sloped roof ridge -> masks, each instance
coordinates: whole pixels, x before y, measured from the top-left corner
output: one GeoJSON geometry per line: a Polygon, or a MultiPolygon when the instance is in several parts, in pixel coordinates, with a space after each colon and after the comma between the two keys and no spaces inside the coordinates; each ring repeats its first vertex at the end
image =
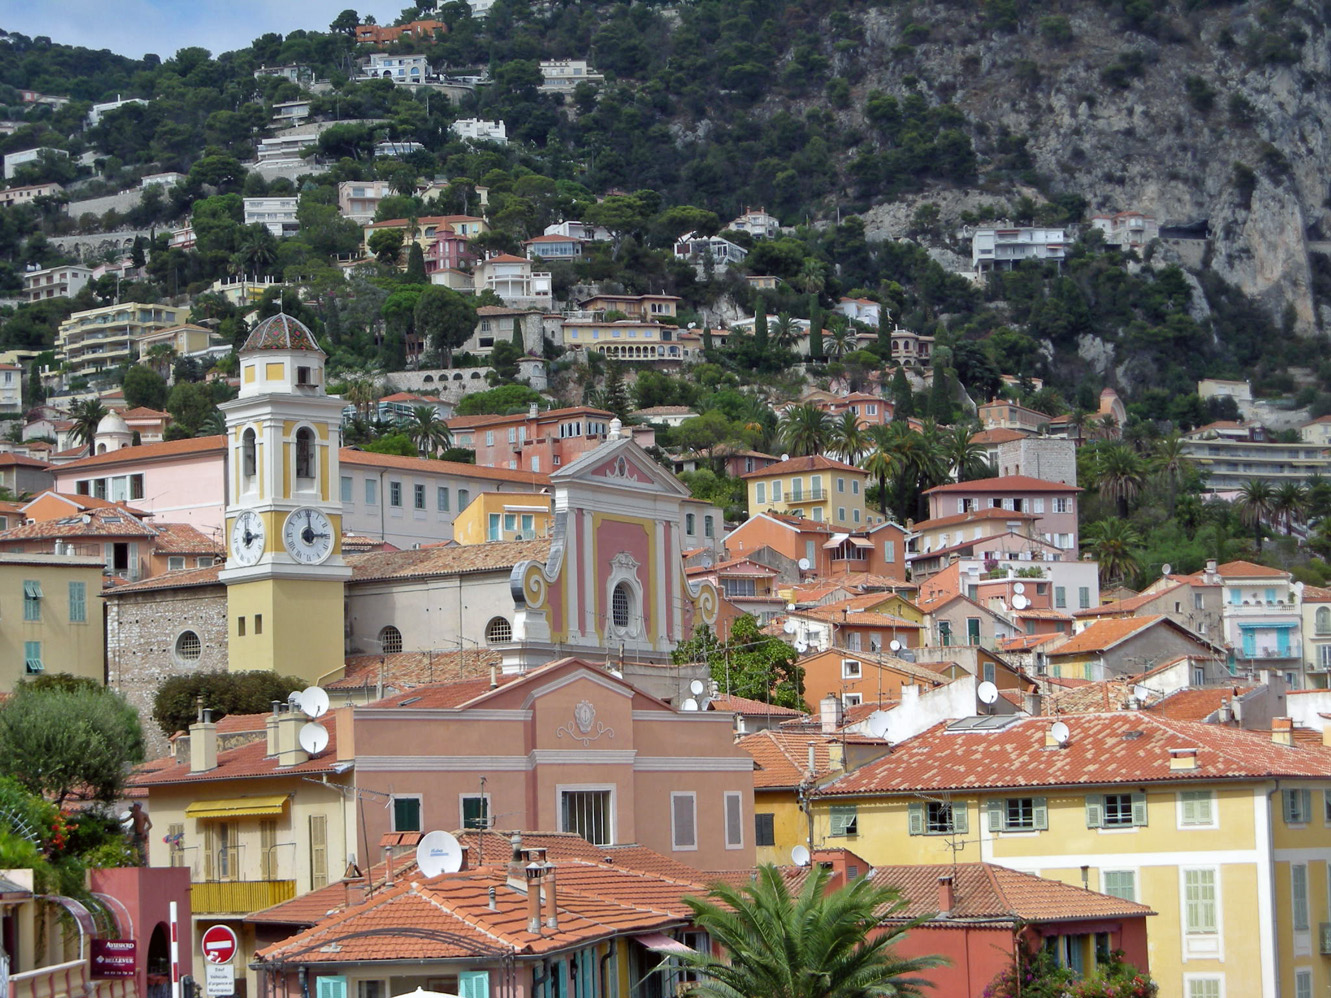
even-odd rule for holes
{"type": "MultiPolygon", "coordinates": [[[[433,905],[446,915],[461,921],[474,930],[501,945],[517,948],[513,939],[503,937],[492,930],[483,926],[472,916],[457,908],[448,906],[443,898],[437,894],[428,882],[410,881],[409,886],[410,890],[425,901],[433,905]]],[[[498,880],[498,876],[484,878],[498,880]]],[[[503,886],[508,886],[505,879],[503,886]]]]}

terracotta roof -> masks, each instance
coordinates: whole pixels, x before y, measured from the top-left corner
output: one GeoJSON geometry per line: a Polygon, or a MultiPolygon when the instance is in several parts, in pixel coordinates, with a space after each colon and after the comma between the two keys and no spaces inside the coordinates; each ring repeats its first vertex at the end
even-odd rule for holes
{"type": "Polygon", "coordinates": [[[1137,633],[1168,619],[1162,615],[1156,614],[1137,617],[1104,619],[1094,622],[1051,653],[1059,656],[1104,651],[1109,649],[1137,633]]]}
{"type": "Polygon", "coordinates": [[[783,732],[769,729],[741,737],[736,744],[754,758],[755,764],[753,782],[755,790],[797,787],[808,775],[809,744],[814,746],[815,780],[837,771],[831,766],[828,736],[821,734],[783,732]]]}
{"type": "Polygon", "coordinates": [[[347,690],[375,688],[381,684],[387,696],[425,685],[447,681],[488,679],[491,666],[502,664],[502,655],[488,649],[467,649],[463,651],[406,652],[393,654],[366,654],[347,656],[344,677],[324,684],[327,689],[347,690]]]}
{"type": "Polygon", "coordinates": [[[103,592],[104,597],[111,598],[146,591],[213,585],[222,585],[218,577],[225,565],[218,564],[208,567],[161,574],[140,582],[118,585],[103,592]]]}
{"type": "Polygon", "coordinates": [[[459,545],[451,547],[428,547],[420,549],[348,555],[346,560],[352,569],[352,582],[448,575],[508,569],[521,562],[529,560],[544,560],[549,554],[550,542],[547,538],[523,541],[495,542],[473,545],[459,545]]]}
{"type": "Polygon", "coordinates": [[[1015,618],[1021,620],[1050,620],[1070,623],[1072,619],[1071,615],[1064,611],[1045,608],[1029,608],[1024,610],[1009,610],[1010,614],[1015,618]]]}
{"type": "Polygon", "coordinates": [[[1277,569],[1247,561],[1239,560],[1219,565],[1215,573],[1224,578],[1269,578],[1290,579],[1290,573],[1277,569]]]}
{"type": "Polygon", "coordinates": [[[46,496],[55,496],[72,506],[79,509],[117,509],[137,518],[143,518],[152,515],[146,511],[128,506],[123,503],[114,502],[87,495],[57,492],[53,490],[47,490],[24,503],[19,504],[26,513],[26,508],[46,496]]]}
{"type": "Polygon", "coordinates": [[[153,528],[141,522],[126,511],[118,508],[101,508],[66,517],[29,523],[0,532],[0,545],[32,540],[93,537],[119,537],[156,538],[156,533],[153,528]]]}
{"type": "Polygon", "coordinates": [[[150,526],[156,531],[155,550],[162,554],[183,554],[225,556],[225,548],[221,543],[207,536],[191,524],[175,523],[155,523],[150,526]]]}
{"type": "Polygon", "coordinates": [[[1180,720],[1209,721],[1224,702],[1236,700],[1257,687],[1250,686],[1236,686],[1189,688],[1174,691],[1144,708],[1157,715],[1180,720]]]}
{"type": "Polygon", "coordinates": [[[336,725],[330,724],[326,726],[329,737],[328,746],[320,755],[293,766],[278,767],[278,757],[267,755],[266,739],[251,741],[233,748],[217,751],[217,768],[199,772],[191,772],[189,759],[170,760],[165,766],[160,760],[135,770],[128,779],[132,785],[149,788],[163,784],[195,783],[271,777],[298,778],[305,775],[334,772],[333,766],[337,762],[336,743],[337,738],[336,725]]]}
{"type": "Polygon", "coordinates": [[[994,444],[1029,438],[1031,434],[1005,428],[994,428],[977,432],[970,437],[970,442],[974,444],[994,444]]]}
{"type": "Polygon", "coordinates": [[[225,434],[170,441],[166,441],[125,448],[76,460],[63,465],[59,469],[62,474],[66,471],[128,463],[138,463],[143,461],[162,460],[197,454],[203,454],[214,451],[223,452],[226,446],[225,434]]]}
{"type": "Polygon", "coordinates": [[[918,522],[913,529],[917,532],[984,520],[1037,520],[1042,517],[1035,514],[998,508],[987,508],[918,522]]]}
{"type": "Polygon", "coordinates": [[[1045,634],[1021,635],[1010,638],[1000,640],[999,645],[1002,651],[1027,651],[1047,642],[1063,638],[1064,634],[1058,633],[1045,634]]]}
{"type": "Polygon", "coordinates": [[[438,474],[449,474],[483,480],[514,482],[537,487],[549,487],[549,476],[539,473],[438,460],[367,452],[352,448],[342,448],[339,453],[339,461],[344,464],[378,468],[394,468],[402,470],[438,474]]]}
{"type": "MultiPolygon", "coordinates": [[[[527,411],[507,415],[485,414],[470,416],[454,416],[445,421],[450,428],[469,428],[491,424],[501,424],[525,422],[530,418],[527,411]]],[[[609,411],[586,406],[574,406],[557,409],[548,409],[540,411],[536,417],[538,421],[557,421],[576,415],[588,415],[606,418],[607,422],[615,416],[609,411]]]]}
{"type": "Polygon", "coordinates": [[[1133,597],[1104,604],[1094,607],[1073,611],[1073,616],[1078,618],[1110,616],[1121,614],[1131,614],[1142,607],[1148,605],[1159,598],[1182,587],[1185,584],[1181,582],[1153,592],[1141,594],[1133,597]]]}
{"type": "Polygon", "coordinates": [[[1302,593],[1301,601],[1305,603],[1318,603],[1331,602],[1331,588],[1325,588],[1305,584],[1302,593]]]}
{"type": "Polygon", "coordinates": [[[804,711],[738,696],[721,694],[708,702],[708,710],[727,711],[748,715],[799,716],[804,715],[804,711]]]}
{"type": "Polygon", "coordinates": [[[1046,748],[1049,717],[1020,717],[997,729],[950,730],[946,722],[895,746],[890,754],[837,779],[817,791],[818,795],[890,794],[950,790],[988,791],[1002,788],[1080,786],[1228,780],[1288,776],[1325,777],[1331,770],[1331,752],[1319,745],[1289,747],[1276,744],[1267,736],[1217,725],[1172,719],[1143,711],[1119,711],[1108,713],[1063,715],[1071,736],[1062,748],[1046,748]],[[1171,749],[1194,746],[1198,750],[1196,770],[1170,769],[1171,749]]]}
{"type": "Polygon", "coordinates": [[[143,420],[170,419],[171,417],[170,412],[160,411],[148,407],[138,406],[121,412],[120,416],[127,421],[132,419],[143,420]]]}
{"type": "Polygon", "coordinates": [[[1078,487],[1059,482],[1054,482],[1023,475],[1011,475],[942,485],[926,490],[926,495],[962,492],[993,493],[1069,492],[1080,492],[1085,490],[1078,487]]]}
{"type": "Polygon", "coordinates": [[[987,922],[1009,919],[1020,924],[1144,916],[1155,914],[1148,906],[990,863],[960,863],[943,865],[885,866],[874,868],[871,878],[876,884],[895,887],[901,892],[906,907],[888,916],[889,921],[928,917],[938,911],[940,876],[953,876],[954,906],[946,917],[948,922],[972,920],[987,922]]]}
{"type": "Polygon", "coordinates": [[[48,462],[10,452],[0,452],[0,467],[12,466],[31,467],[42,469],[47,469],[51,467],[48,462]]]}
{"type": "Polygon", "coordinates": [[[1053,691],[1042,699],[1043,713],[1048,716],[1067,714],[1103,713],[1109,711],[1125,709],[1132,692],[1132,684],[1128,678],[1113,678],[1102,681],[1088,681],[1079,686],[1053,691]]]}
{"type": "Polygon", "coordinates": [[[823,455],[790,458],[767,467],[740,475],[740,479],[768,477],[775,475],[827,470],[850,472],[868,476],[863,470],[847,463],[829,458],[823,455]]]}
{"type": "Polygon", "coordinates": [[[299,320],[282,312],[280,312],[263,320],[256,325],[240,350],[241,354],[264,350],[296,350],[324,354],[318,345],[311,330],[299,320]]]}
{"type": "Polygon", "coordinates": [[[922,629],[925,625],[888,614],[864,610],[846,611],[842,604],[829,604],[795,612],[791,616],[811,617],[846,626],[878,627],[916,631],[922,629]]]}

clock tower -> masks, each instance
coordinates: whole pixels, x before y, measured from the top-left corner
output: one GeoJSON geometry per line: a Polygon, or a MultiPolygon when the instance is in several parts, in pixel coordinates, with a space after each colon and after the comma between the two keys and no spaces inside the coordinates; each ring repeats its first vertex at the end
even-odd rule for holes
{"type": "Polygon", "coordinates": [[[344,659],[344,581],[352,574],[341,558],[341,506],[333,491],[338,485],[342,400],[325,395],[325,356],[306,325],[281,312],[258,323],[239,352],[240,388],[238,397],[219,406],[226,416],[227,458],[226,530],[229,557],[219,579],[227,585],[229,667],[233,672],[261,669],[299,676],[313,682],[342,666],[344,659]]]}

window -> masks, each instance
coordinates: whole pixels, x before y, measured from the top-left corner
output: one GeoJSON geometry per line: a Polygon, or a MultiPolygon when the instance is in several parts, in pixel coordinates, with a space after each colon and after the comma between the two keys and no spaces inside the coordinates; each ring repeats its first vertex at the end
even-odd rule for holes
{"type": "Polygon", "coordinates": [[[856,835],[858,831],[857,824],[858,818],[856,805],[833,805],[830,810],[830,835],[834,837],[843,837],[856,835]]]}
{"type": "Polygon", "coordinates": [[[195,631],[187,629],[181,632],[175,641],[174,654],[177,661],[183,664],[190,664],[198,661],[201,656],[202,648],[201,638],[195,631]]]}
{"type": "Polygon", "coordinates": [[[884,542],[884,561],[890,564],[895,562],[895,541],[888,540],[884,542]]]}
{"type": "Polygon", "coordinates": [[[1178,823],[1180,827],[1191,826],[1214,826],[1214,817],[1212,792],[1208,790],[1199,791],[1180,791],[1179,796],[1179,812],[1178,823]]]}
{"type": "Polygon", "coordinates": [[[247,489],[252,486],[257,470],[257,436],[255,430],[251,428],[245,430],[242,436],[241,455],[242,487],[247,489]]]}
{"type": "Polygon", "coordinates": [[[387,625],[380,630],[378,637],[381,652],[388,654],[402,653],[403,643],[402,635],[399,629],[392,625],[387,625]]]}
{"type": "Polygon", "coordinates": [[[354,482],[352,476],[340,476],[340,501],[344,503],[352,503],[354,482]]]}
{"type": "Polygon", "coordinates": [[[457,494],[457,506],[459,510],[463,510],[469,505],[470,499],[470,491],[466,489],[458,489],[457,494]]]}
{"type": "Polygon", "coordinates": [[[1136,872],[1131,870],[1106,870],[1101,873],[1102,893],[1133,902],[1137,901],[1136,872]]]}
{"type": "Polygon", "coordinates": [[[632,588],[627,582],[620,582],[615,587],[612,593],[611,615],[614,626],[621,628],[629,627],[632,599],[632,588]]]}
{"type": "MultiPolygon", "coordinates": [[[[771,494],[772,502],[780,502],[782,498],[782,481],[776,480],[771,483],[771,494]]],[[[800,480],[796,478],[792,483],[791,490],[792,501],[799,501],[800,497],[800,480]]]]}
{"type": "Polygon", "coordinates": [[[1311,803],[1311,789],[1288,789],[1282,791],[1282,810],[1284,818],[1286,824],[1307,824],[1311,819],[1312,812],[1311,803]]]}
{"type": "Polygon", "coordinates": [[[1292,921],[1294,931],[1299,932],[1309,931],[1308,874],[1307,864],[1302,863],[1290,864],[1292,921]]]}
{"type": "Polygon", "coordinates": [[[1309,969],[1298,969],[1295,973],[1295,991],[1294,998],[1312,998],[1313,992],[1312,971],[1309,969]]]}
{"type": "Polygon", "coordinates": [[[836,489],[838,493],[845,493],[845,481],[844,477],[837,476],[836,481],[836,489]]]}
{"type": "Polygon", "coordinates": [[[85,623],[87,618],[86,609],[86,583],[80,582],[70,582],[68,586],[69,608],[69,621],[73,623],[85,623]]]}
{"type": "Polygon", "coordinates": [[[672,847],[676,850],[697,850],[696,803],[696,795],[691,792],[673,792],[671,796],[672,847]]]}
{"type": "Polygon", "coordinates": [[[852,480],[852,494],[857,495],[860,493],[860,484],[859,480],[852,480]]]}
{"type": "Polygon", "coordinates": [[[561,816],[561,831],[577,834],[596,845],[607,845],[613,842],[612,811],[612,789],[586,789],[582,790],[564,790],[560,792],[561,816]]]}
{"type": "Polygon", "coordinates": [[[488,516],[487,541],[497,541],[501,540],[501,514],[491,512],[488,516]]]}
{"type": "Polygon", "coordinates": [[[743,818],[743,797],[740,792],[730,791],[723,794],[725,825],[725,848],[730,849],[738,849],[743,847],[743,836],[742,832],[743,818]]]}
{"type": "Polygon", "coordinates": [[[1055,498],[1053,501],[1053,513],[1067,513],[1071,512],[1071,500],[1067,498],[1055,498]]]}
{"type": "Polygon", "coordinates": [[[1027,831],[1046,830],[1048,826],[1046,798],[1040,797],[1016,797],[1018,798],[992,799],[988,802],[988,822],[990,832],[1007,831],[1027,831]]]}
{"type": "Polygon", "coordinates": [[[176,571],[183,570],[186,566],[186,560],[184,556],[169,556],[167,560],[167,564],[168,571],[176,571]]]}
{"type": "Polygon", "coordinates": [[[494,431],[486,431],[485,438],[485,445],[491,448],[494,444],[494,431]]]}
{"type": "Polygon", "coordinates": [[[1223,980],[1218,977],[1187,977],[1187,998],[1223,998],[1223,980]]]}
{"type": "Polygon", "coordinates": [[[313,430],[307,427],[302,427],[296,432],[295,445],[296,479],[312,479],[315,474],[315,462],[314,457],[315,451],[314,434],[313,430]]]}
{"type": "Polygon", "coordinates": [[[704,515],[704,536],[707,538],[712,538],[715,536],[714,525],[714,518],[710,515],[704,515]]]}
{"type": "Polygon", "coordinates": [[[755,818],[755,846],[775,846],[774,822],[774,813],[756,813],[755,818]]]}
{"type": "Polygon", "coordinates": [[[1054,586],[1055,603],[1055,607],[1061,609],[1067,607],[1066,588],[1061,586],[1054,586]]]}
{"type": "Polygon", "coordinates": [[[393,796],[392,801],[392,831],[399,832],[421,831],[423,826],[421,820],[421,796],[393,796]]]}
{"type": "MultiPolygon", "coordinates": [[[[696,515],[692,513],[685,514],[685,525],[686,535],[691,537],[696,533],[696,515]]],[[[762,502],[761,498],[759,498],[758,502],[762,502]]]]}
{"type": "MultiPolygon", "coordinates": [[[[953,805],[948,802],[941,802],[931,801],[926,803],[926,832],[941,834],[959,831],[953,805]]],[[[961,810],[964,814],[964,804],[961,810]]]]}
{"type": "Polygon", "coordinates": [[[30,622],[36,622],[41,621],[41,602],[43,594],[40,582],[33,580],[23,580],[24,606],[23,620],[30,622]]]}
{"type": "Polygon", "coordinates": [[[512,640],[512,625],[506,618],[499,616],[491,619],[486,625],[485,638],[488,644],[506,643],[512,640]]]}
{"type": "Polygon", "coordinates": [[[207,825],[205,854],[207,866],[204,879],[225,881],[235,879],[238,874],[238,836],[235,824],[231,822],[218,822],[207,825]]]}
{"type": "MultiPolygon", "coordinates": [[[[312,815],[309,819],[310,861],[310,875],[311,889],[318,889],[328,885],[327,817],[323,815],[312,815]]],[[[323,988],[320,986],[319,993],[323,996],[323,988]]],[[[321,985],[325,979],[320,978],[321,985]]]]}
{"type": "Polygon", "coordinates": [[[1089,587],[1082,586],[1078,590],[1078,605],[1080,609],[1086,609],[1090,607],[1090,592],[1089,587]]]}
{"type": "Polygon", "coordinates": [[[259,635],[263,633],[263,614],[255,614],[254,619],[254,634],[259,635]]]}
{"type": "Polygon", "coordinates": [[[270,820],[260,821],[259,829],[260,833],[260,848],[259,852],[260,870],[260,880],[277,880],[277,822],[270,820]]]}
{"type": "Polygon", "coordinates": [[[1217,890],[1215,869],[1188,869],[1183,871],[1183,898],[1185,931],[1189,934],[1213,934],[1217,932],[1217,890]]]}
{"type": "Polygon", "coordinates": [[[414,506],[415,510],[426,510],[426,487],[422,484],[415,484],[413,488],[414,506]]]}
{"type": "Polygon", "coordinates": [[[402,485],[400,481],[390,481],[389,498],[389,506],[399,508],[402,506],[402,485]]]}
{"type": "Polygon", "coordinates": [[[1147,807],[1144,793],[1122,793],[1118,794],[1092,795],[1086,796],[1086,816],[1088,828],[1107,828],[1145,826],[1147,822],[1147,807]]]}
{"type": "Polygon", "coordinates": [[[474,795],[465,794],[460,795],[461,827],[465,829],[489,829],[489,800],[488,795],[474,795]]]}
{"type": "Polygon", "coordinates": [[[1193,596],[1194,609],[1199,610],[1204,609],[1203,595],[1200,593],[1194,593],[1193,596]]]}
{"type": "Polygon", "coordinates": [[[184,823],[173,823],[168,826],[166,839],[168,846],[168,865],[174,867],[181,867],[185,865],[184,846],[184,823]]]}
{"type": "Polygon", "coordinates": [[[24,646],[25,674],[41,674],[44,670],[40,641],[25,641],[24,646]]]}
{"type": "Polygon", "coordinates": [[[983,674],[983,681],[991,683],[996,683],[996,664],[992,662],[984,662],[982,666],[983,674]]]}
{"type": "Polygon", "coordinates": [[[760,505],[766,503],[766,483],[758,482],[754,486],[755,498],[755,502],[760,505]]]}
{"type": "Polygon", "coordinates": [[[367,478],[365,482],[365,503],[368,505],[376,505],[378,501],[378,483],[376,479],[367,478]]]}

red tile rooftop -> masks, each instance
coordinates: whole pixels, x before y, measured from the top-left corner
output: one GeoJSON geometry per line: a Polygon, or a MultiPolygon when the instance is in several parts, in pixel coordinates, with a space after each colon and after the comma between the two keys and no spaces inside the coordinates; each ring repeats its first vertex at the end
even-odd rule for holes
{"type": "Polygon", "coordinates": [[[1083,492],[1083,489],[1060,482],[1054,482],[1022,475],[1011,475],[942,485],[926,490],[925,495],[955,493],[959,492],[976,493],[1019,493],[1042,492],[1083,492]]]}

